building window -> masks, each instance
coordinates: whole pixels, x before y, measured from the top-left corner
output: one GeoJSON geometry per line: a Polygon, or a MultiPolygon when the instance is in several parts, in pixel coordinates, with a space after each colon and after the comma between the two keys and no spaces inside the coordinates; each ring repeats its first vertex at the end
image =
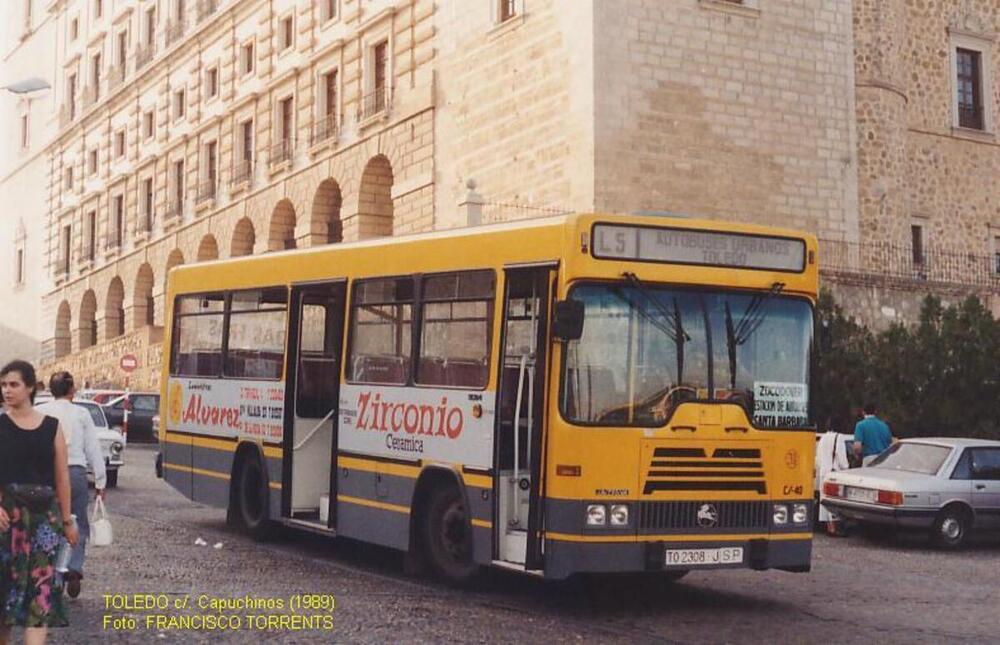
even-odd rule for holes
{"type": "Polygon", "coordinates": [[[79,32],[79,22],[77,18],[73,18],[70,23],[70,27],[69,32],[70,41],[74,41],[78,38],[79,32]]]}
{"type": "Polygon", "coordinates": [[[218,94],[218,67],[212,67],[206,71],[205,80],[205,89],[206,97],[210,99],[216,97],[218,94]]]}
{"type": "Polygon", "coordinates": [[[97,215],[96,211],[90,211],[87,216],[87,254],[86,258],[91,261],[95,260],[97,241],[97,215]]]}
{"type": "Polygon", "coordinates": [[[154,135],[155,130],[154,119],[154,114],[153,110],[149,110],[143,114],[143,131],[144,139],[151,139],[154,135]]]}
{"type": "Polygon", "coordinates": [[[101,70],[101,53],[95,53],[91,60],[91,86],[95,99],[100,96],[101,70]]]}
{"type": "Polygon", "coordinates": [[[516,0],[499,0],[499,5],[498,22],[504,22],[516,16],[517,14],[516,0]]]}
{"type": "Polygon", "coordinates": [[[249,163],[252,161],[253,155],[253,120],[250,119],[243,122],[241,126],[241,157],[244,162],[249,163]]]}
{"type": "Polygon", "coordinates": [[[127,30],[123,30],[117,34],[117,54],[118,52],[117,64],[120,69],[120,73],[123,73],[127,62],[128,34],[127,30]]]}
{"type": "Polygon", "coordinates": [[[956,52],[959,125],[963,127],[981,130],[985,129],[983,103],[982,52],[962,48],[958,48],[956,52]]]}
{"type": "Polygon", "coordinates": [[[77,77],[75,73],[72,73],[67,79],[67,85],[66,89],[67,95],[67,102],[69,109],[69,117],[71,120],[75,118],[76,114],[76,93],[77,77]]]}
{"type": "Polygon", "coordinates": [[[73,186],[73,170],[72,166],[68,166],[65,170],[65,190],[72,190],[73,186]]]}
{"type": "Polygon", "coordinates": [[[173,208],[174,214],[179,214],[183,208],[185,195],[184,190],[184,161],[180,160],[174,163],[173,182],[174,186],[174,199],[173,208]]]}
{"type": "Polygon", "coordinates": [[[280,29],[280,36],[281,40],[280,45],[280,51],[286,50],[292,47],[294,43],[294,34],[293,17],[290,15],[281,20],[280,29]]]}
{"type": "Polygon", "coordinates": [[[19,247],[16,251],[16,264],[15,268],[16,284],[21,285],[25,283],[25,268],[24,249],[19,247]]]}
{"type": "Polygon", "coordinates": [[[254,69],[254,45],[253,40],[244,44],[241,49],[240,60],[240,65],[241,75],[247,75],[253,73],[254,69]]]}
{"type": "Polygon", "coordinates": [[[103,0],[93,0],[94,4],[94,15],[95,19],[100,19],[103,15],[103,0]]]}
{"type": "Polygon", "coordinates": [[[98,168],[98,152],[96,148],[92,149],[88,152],[88,174],[92,176],[97,174],[98,168]]]}
{"type": "Polygon", "coordinates": [[[71,231],[71,226],[67,224],[62,228],[60,273],[66,275],[70,273],[71,251],[71,244],[72,240],[71,231]]]}
{"type": "Polygon", "coordinates": [[[293,109],[294,105],[293,101],[293,97],[288,97],[280,102],[280,128],[279,133],[282,140],[287,142],[292,140],[293,136],[293,130],[294,116],[293,109]]]}
{"type": "Polygon", "coordinates": [[[314,134],[314,144],[327,140],[336,135],[338,123],[338,72],[334,70],[323,75],[321,84],[322,100],[320,105],[321,115],[317,122],[314,134]]]}
{"type": "Polygon", "coordinates": [[[925,252],[923,230],[923,225],[911,225],[911,239],[912,259],[913,265],[923,265],[925,260],[925,252]]]}
{"type": "Polygon", "coordinates": [[[111,238],[109,247],[119,247],[123,244],[125,219],[124,206],[124,195],[116,195],[113,201],[113,216],[111,238]]]}
{"type": "Polygon", "coordinates": [[[180,89],[174,92],[174,104],[173,108],[174,114],[174,121],[183,118],[185,114],[185,89],[180,89]]]}
{"type": "Polygon", "coordinates": [[[321,14],[321,18],[323,22],[329,21],[335,19],[338,14],[338,4],[339,0],[322,0],[321,14]]]}
{"type": "Polygon", "coordinates": [[[156,26],[156,11],[155,6],[152,6],[147,9],[145,16],[146,39],[145,40],[147,46],[152,46],[155,38],[156,26]]]}
{"type": "Polygon", "coordinates": [[[122,159],[125,155],[125,129],[116,131],[114,141],[114,153],[116,159],[122,159]]]}
{"type": "Polygon", "coordinates": [[[26,113],[21,115],[20,122],[20,145],[22,150],[27,150],[29,146],[29,115],[26,113]]]}
{"type": "Polygon", "coordinates": [[[368,90],[362,102],[360,118],[364,119],[383,112],[388,107],[389,93],[388,81],[389,75],[389,63],[388,59],[389,49],[388,40],[381,40],[369,49],[369,63],[366,78],[368,84],[368,90]]]}
{"type": "Polygon", "coordinates": [[[217,179],[218,147],[217,142],[212,141],[205,144],[204,157],[204,169],[202,177],[202,185],[199,191],[199,199],[209,199],[215,197],[217,179]]]}
{"type": "Polygon", "coordinates": [[[154,212],[154,201],[153,178],[146,178],[143,182],[142,194],[143,214],[142,230],[146,231],[150,231],[152,227],[154,212]]]}

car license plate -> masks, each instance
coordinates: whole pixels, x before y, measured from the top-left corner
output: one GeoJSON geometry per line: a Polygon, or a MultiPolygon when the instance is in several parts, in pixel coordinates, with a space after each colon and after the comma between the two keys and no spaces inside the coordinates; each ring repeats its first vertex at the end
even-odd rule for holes
{"type": "Polygon", "coordinates": [[[875,503],[877,492],[873,489],[861,488],[846,486],[845,496],[847,500],[859,501],[869,503],[875,503]]]}
{"type": "Polygon", "coordinates": [[[665,566],[673,566],[719,565],[721,564],[742,563],[744,547],[725,547],[723,548],[697,549],[669,549],[665,551],[665,566]]]}

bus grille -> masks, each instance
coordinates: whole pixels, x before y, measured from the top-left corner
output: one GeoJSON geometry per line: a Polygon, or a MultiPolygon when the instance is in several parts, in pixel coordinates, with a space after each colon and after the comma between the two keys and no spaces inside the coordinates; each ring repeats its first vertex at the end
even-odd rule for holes
{"type": "Polygon", "coordinates": [[[660,491],[748,491],[764,495],[767,491],[764,474],[761,450],[757,448],[738,448],[720,447],[707,451],[701,448],[656,447],[643,489],[645,495],[660,491]]]}
{"type": "Polygon", "coordinates": [[[673,501],[669,502],[642,502],[639,511],[639,529],[698,530],[732,530],[736,529],[763,530],[768,529],[768,517],[770,502],[719,501],[705,502],[695,501],[673,501]],[[701,526],[698,520],[698,511],[704,505],[711,505],[717,510],[717,520],[713,526],[701,526]]]}

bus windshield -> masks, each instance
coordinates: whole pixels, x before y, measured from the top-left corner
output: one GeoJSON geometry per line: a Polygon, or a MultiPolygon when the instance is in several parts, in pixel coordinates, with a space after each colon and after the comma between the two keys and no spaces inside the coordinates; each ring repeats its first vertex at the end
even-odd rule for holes
{"type": "Polygon", "coordinates": [[[565,419],[578,424],[608,426],[659,426],[665,424],[676,406],[685,401],[725,401],[743,405],[756,428],[798,428],[811,426],[808,397],[810,355],[812,340],[812,307],[805,299],[780,295],[780,283],[769,291],[704,290],[646,285],[633,276],[625,283],[583,284],[574,288],[569,296],[585,305],[583,337],[566,344],[559,401],[565,419]]]}

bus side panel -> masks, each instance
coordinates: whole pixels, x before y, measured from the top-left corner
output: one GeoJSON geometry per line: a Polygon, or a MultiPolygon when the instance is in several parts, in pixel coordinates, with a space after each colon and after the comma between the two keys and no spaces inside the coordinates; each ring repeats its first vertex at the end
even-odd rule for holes
{"type": "Polygon", "coordinates": [[[412,478],[376,472],[376,467],[382,464],[366,460],[363,467],[342,467],[338,470],[337,529],[340,535],[406,551],[409,545],[409,511],[416,480],[412,478]]]}
{"type": "Polygon", "coordinates": [[[264,451],[265,455],[265,464],[269,481],[269,503],[270,519],[276,519],[282,517],[282,486],[283,466],[280,447],[265,447],[264,451]]]}
{"type": "Polygon", "coordinates": [[[199,445],[199,440],[195,438],[192,449],[193,466],[193,481],[192,500],[220,508],[227,508],[229,500],[229,489],[234,453],[236,446],[235,442],[228,444],[213,441],[213,445],[199,445]]]}
{"type": "Polygon", "coordinates": [[[189,499],[192,497],[192,456],[191,452],[192,448],[191,437],[169,433],[162,444],[163,456],[163,473],[165,481],[189,499]]]}
{"type": "Polygon", "coordinates": [[[473,538],[473,559],[478,564],[487,565],[493,561],[493,527],[492,523],[493,505],[492,478],[488,476],[464,474],[463,476],[468,502],[467,510],[472,528],[473,538]]]}

